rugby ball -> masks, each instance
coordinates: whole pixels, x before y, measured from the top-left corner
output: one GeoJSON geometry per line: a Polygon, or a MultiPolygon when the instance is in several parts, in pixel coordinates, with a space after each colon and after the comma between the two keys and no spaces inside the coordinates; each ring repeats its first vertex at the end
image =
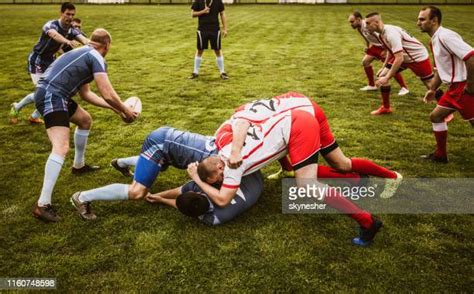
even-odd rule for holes
{"type": "Polygon", "coordinates": [[[136,96],[132,96],[124,101],[124,104],[135,112],[139,114],[142,112],[142,104],[141,100],[137,97],[136,96]]]}

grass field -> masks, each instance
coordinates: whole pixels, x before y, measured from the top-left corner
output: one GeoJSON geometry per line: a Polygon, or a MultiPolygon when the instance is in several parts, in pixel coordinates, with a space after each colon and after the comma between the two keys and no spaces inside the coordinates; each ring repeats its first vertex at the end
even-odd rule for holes
{"type": "MultiPolygon", "coordinates": [[[[474,289],[473,254],[474,223],[472,215],[380,215],[386,225],[371,248],[356,248],[349,243],[356,224],[344,216],[286,215],[281,213],[281,188],[279,183],[266,182],[265,193],[255,207],[231,223],[218,227],[207,227],[168,208],[160,208],[141,202],[95,203],[94,208],[100,219],[94,222],[83,222],[68,201],[72,193],[116,182],[129,181],[107,166],[112,158],[138,154],[143,140],[149,132],[164,124],[210,135],[236,106],[259,97],[266,97],[292,90],[314,97],[325,110],[340,145],[348,156],[366,157],[400,172],[406,177],[474,177],[473,133],[471,127],[457,116],[450,126],[449,148],[450,164],[441,166],[424,162],[418,156],[432,151],[434,143],[428,115],[433,106],[420,102],[425,89],[412,73],[404,73],[412,94],[401,98],[392,95],[394,112],[391,116],[373,117],[368,113],[379,105],[378,93],[365,94],[357,90],[366,83],[360,62],[364,43],[346,22],[347,14],[357,7],[363,14],[376,10],[382,13],[386,22],[404,27],[427,45],[428,37],[420,33],[415,24],[419,6],[226,6],[230,34],[223,42],[227,72],[232,79],[220,81],[212,52],[205,52],[200,79],[191,81],[185,78],[192,72],[196,22],[187,6],[77,6],[77,16],[83,19],[85,32],[90,34],[95,27],[106,27],[113,36],[113,46],[107,58],[110,77],[122,99],[135,94],[143,99],[144,112],[136,123],[127,126],[113,113],[81,103],[94,117],[94,126],[89,140],[87,161],[105,167],[95,174],[78,177],[71,174],[72,152],[67,158],[55,190],[53,201],[63,219],[60,223],[46,225],[31,217],[31,209],[41,190],[44,164],[51,150],[43,126],[31,126],[25,121],[32,108],[23,109],[21,122],[15,126],[8,124],[9,105],[33,90],[26,68],[26,59],[45,21],[57,17],[58,6],[1,5],[0,10],[0,51],[4,53],[0,61],[0,169],[0,277],[56,277],[60,291],[83,290],[90,292],[141,291],[226,292],[230,291],[375,292],[470,292],[474,289]]],[[[469,44],[474,44],[472,29],[474,6],[443,6],[443,24],[461,34],[469,44]]],[[[153,189],[159,191],[182,184],[187,179],[184,172],[171,169],[160,176],[153,189]]],[[[274,165],[264,170],[267,174],[278,168],[274,165]]]]}

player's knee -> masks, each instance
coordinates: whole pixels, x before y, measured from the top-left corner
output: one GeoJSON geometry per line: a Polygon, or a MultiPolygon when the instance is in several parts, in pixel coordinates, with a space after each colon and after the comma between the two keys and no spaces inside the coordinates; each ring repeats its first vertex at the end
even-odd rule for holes
{"type": "Polygon", "coordinates": [[[147,192],[148,192],[146,188],[142,187],[137,186],[139,185],[133,185],[133,184],[129,186],[129,190],[128,193],[129,199],[133,200],[137,200],[142,199],[146,196],[147,192]]]}
{"type": "Polygon", "coordinates": [[[433,123],[439,123],[444,122],[444,118],[440,116],[440,115],[435,112],[431,112],[430,115],[430,121],[433,123]]]}
{"type": "Polygon", "coordinates": [[[352,164],[350,159],[346,158],[343,159],[338,161],[334,163],[333,168],[341,172],[350,172],[352,169],[352,164]]]}
{"type": "Polygon", "coordinates": [[[371,61],[369,60],[363,59],[361,63],[362,66],[365,67],[369,67],[371,65],[371,61]]]}
{"type": "Polygon", "coordinates": [[[69,151],[70,147],[69,146],[69,142],[66,141],[66,142],[57,143],[53,144],[53,153],[57,154],[61,156],[65,157],[69,151]]]}
{"type": "Polygon", "coordinates": [[[203,55],[204,50],[197,50],[196,54],[199,58],[200,57],[203,55]]]}
{"type": "Polygon", "coordinates": [[[86,112],[78,124],[79,128],[85,130],[90,130],[92,126],[92,118],[90,114],[86,112]]]}

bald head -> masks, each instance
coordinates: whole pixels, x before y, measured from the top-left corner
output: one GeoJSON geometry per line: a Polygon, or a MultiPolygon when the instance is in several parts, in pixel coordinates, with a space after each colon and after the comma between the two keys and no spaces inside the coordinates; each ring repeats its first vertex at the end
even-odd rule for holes
{"type": "Polygon", "coordinates": [[[112,39],[110,33],[106,30],[102,28],[97,28],[99,29],[95,29],[91,36],[90,40],[95,43],[99,45],[105,46],[111,43],[112,39]]]}

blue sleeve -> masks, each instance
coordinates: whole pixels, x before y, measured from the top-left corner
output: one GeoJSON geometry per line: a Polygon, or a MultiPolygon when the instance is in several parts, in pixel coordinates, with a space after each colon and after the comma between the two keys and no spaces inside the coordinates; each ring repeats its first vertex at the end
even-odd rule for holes
{"type": "Polygon", "coordinates": [[[51,29],[55,29],[54,30],[58,31],[58,26],[56,22],[54,21],[48,21],[43,27],[43,32],[46,33],[51,29]]]}
{"type": "Polygon", "coordinates": [[[91,50],[90,52],[91,58],[90,56],[90,61],[92,64],[91,69],[92,67],[92,73],[106,73],[107,71],[107,67],[104,58],[95,50],[91,50]]]}
{"type": "Polygon", "coordinates": [[[189,181],[181,187],[181,193],[183,194],[187,192],[202,192],[202,191],[194,181],[189,181]]]}
{"type": "Polygon", "coordinates": [[[80,35],[83,35],[81,31],[75,28],[71,28],[71,30],[70,35],[74,38],[75,38],[80,35]]]}

